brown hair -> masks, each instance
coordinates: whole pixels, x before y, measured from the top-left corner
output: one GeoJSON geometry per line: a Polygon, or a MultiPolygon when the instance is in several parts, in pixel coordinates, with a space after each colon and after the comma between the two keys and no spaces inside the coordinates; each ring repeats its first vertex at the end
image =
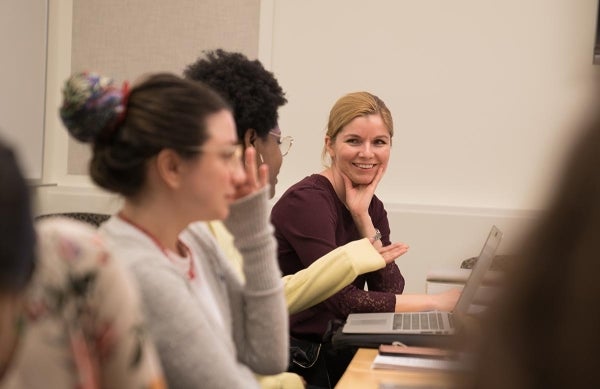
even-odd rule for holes
{"type": "Polygon", "coordinates": [[[93,143],[93,153],[90,165],[90,175],[94,182],[104,189],[127,196],[136,195],[145,183],[146,162],[165,148],[173,149],[185,158],[192,158],[197,152],[192,150],[207,140],[206,117],[229,107],[219,95],[200,82],[187,80],[173,74],[163,73],[150,75],[134,87],[129,94],[115,89],[110,79],[87,73],[81,73],[72,76],[67,82],[63,91],[64,97],[61,116],[70,133],[79,140],[93,143]]]}

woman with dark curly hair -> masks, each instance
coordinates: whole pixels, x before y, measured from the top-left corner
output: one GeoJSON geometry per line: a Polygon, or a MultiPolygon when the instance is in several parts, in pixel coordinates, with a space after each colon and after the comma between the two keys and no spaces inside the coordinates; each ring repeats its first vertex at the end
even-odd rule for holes
{"type": "Polygon", "coordinates": [[[257,150],[258,163],[266,163],[269,167],[271,190],[271,197],[274,196],[277,179],[282,163],[282,157],[286,155],[293,142],[293,138],[289,136],[283,137],[278,124],[278,109],[287,103],[284,92],[272,73],[267,71],[258,60],[250,60],[242,53],[228,52],[221,49],[207,53],[205,58],[201,58],[186,68],[183,75],[189,79],[203,82],[213,88],[227,101],[232,105],[239,140],[245,147],[252,146],[257,150]]]}
{"type": "MultiPolygon", "coordinates": [[[[282,158],[290,149],[293,139],[288,136],[282,138],[281,132],[278,127],[278,109],[286,103],[285,94],[273,74],[265,69],[258,60],[251,60],[241,53],[220,50],[210,51],[186,68],[184,73],[187,78],[207,84],[227,100],[232,107],[237,129],[238,137],[244,148],[255,147],[257,151],[257,164],[264,164],[269,167],[272,197],[282,163],[282,158]]],[[[290,313],[299,312],[321,301],[349,283],[359,274],[379,269],[406,252],[407,246],[400,244],[392,244],[378,253],[367,240],[353,242],[334,251],[315,263],[309,270],[284,277],[286,297],[290,313]]],[[[230,258],[237,257],[227,236],[227,232],[220,223],[211,223],[210,225],[225,250],[232,252],[230,258]]]]}
{"type": "MultiPolygon", "coordinates": [[[[272,73],[266,70],[258,60],[250,60],[244,54],[220,50],[209,52],[187,67],[184,73],[186,77],[207,84],[223,96],[233,108],[239,138],[243,147],[256,146],[258,162],[268,165],[271,174],[272,196],[282,162],[282,156],[286,154],[291,144],[291,137],[283,137],[278,127],[278,109],[286,103],[283,90],[272,73]]],[[[352,241],[325,254],[304,270],[284,276],[284,289],[289,312],[293,314],[304,310],[324,300],[353,281],[358,275],[381,269],[407,251],[408,246],[396,242],[377,251],[368,239],[352,241]]],[[[242,263],[235,251],[230,237],[221,223],[211,222],[209,226],[224,250],[229,253],[228,258],[238,258],[237,266],[241,269],[242,263]]],[[[298,377],[286,376],[262,378],[263,388],[281,387],[292,388],[303,386],[298,377]]],[[[296,358],[292,352],[292,365],[310,363],[296,358]]]]}

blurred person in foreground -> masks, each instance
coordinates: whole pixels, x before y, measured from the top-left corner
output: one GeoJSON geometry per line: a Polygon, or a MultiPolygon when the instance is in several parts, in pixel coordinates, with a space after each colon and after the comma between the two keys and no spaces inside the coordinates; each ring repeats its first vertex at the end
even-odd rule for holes
{"type": "Polygon", "coordinates": [[[596,386],[600,377],[598,350],[600,346],[600,225],[600,116],[597,115],[572,149],[553,197],[538,221],[522,243],[518,259],[508,271],[507,282],[497,305],[493,306],[482,324],[480,341],[472,388],[498,389],[503,388],[520,389],[587,388],[596,386]]]}

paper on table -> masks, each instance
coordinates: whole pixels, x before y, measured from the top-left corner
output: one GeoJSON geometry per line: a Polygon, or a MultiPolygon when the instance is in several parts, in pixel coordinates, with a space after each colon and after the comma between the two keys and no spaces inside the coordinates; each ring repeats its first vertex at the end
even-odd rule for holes
{"type": "Polygon", "coordinates": [[[411,385],[392,383],[394,382],[383,382],[379,384],[379,389],[450,389],[452,386],[444,385],[432,385],[424,386],[420,384],[411,385]]]}
{"type": "Polygon", "coordinates": [[[452,360],[440,358],[431,358],[399,356],[382,355],[378,354],[374,360],[371,367],[375,369],[433,369],[453,371],[466,369],[464,361],[452,359],[452,360]]]}

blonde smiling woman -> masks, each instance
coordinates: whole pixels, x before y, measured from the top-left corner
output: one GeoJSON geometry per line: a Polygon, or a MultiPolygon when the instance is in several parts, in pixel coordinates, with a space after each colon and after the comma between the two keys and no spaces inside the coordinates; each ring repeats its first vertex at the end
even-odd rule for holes
{"type": "MultiPolygon", "coordinates": [[[[376,248],[390,246],[390,227],[384,206],[374,193],[387,167],[391,151],[393,132],[392,116],[384,102],[376,96],[366,91],[346,94],[336,102],[330,112],[323,153],[329,163],[323,171],[305,178],[288,189],[273,207],[271,220],[276,230],[279,263],[284,275],[295,273],[311,265],[315,260],[345,244],[356,239],[369,238],[376,248]]],[[[353,355],[353,349],[343,353],[332,350],[329,342],[324,338],[332,321],[345,320],[350,312],[364,312],[448,310],[455,306],[459,291],[454,290],[438,295],[403,295],[404,279],[396,263],[392,262],[382,269],[357,276],[353,282],[320,304],[290,317],[290,331],[292,336],[305,342],[323,343],[322,358],[312,369],[298,369],[308,382],[318,386],[333,387],[342,374],[353,355]]]]}

